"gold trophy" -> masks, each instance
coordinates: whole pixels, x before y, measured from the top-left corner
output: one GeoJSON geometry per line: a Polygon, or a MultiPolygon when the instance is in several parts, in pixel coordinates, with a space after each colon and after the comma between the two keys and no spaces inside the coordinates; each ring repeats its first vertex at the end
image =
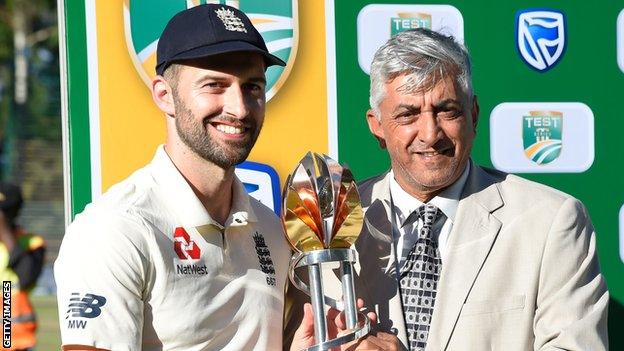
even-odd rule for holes
{"type": "Polygon", "coordinates": [[[370,322],[366,316],[357,311],[354,288],[353,265],[356,261],[356,252],[349,248],[356,240],[361,230],[363,222],[363,212],[355,181],[349,169],[327,156],[308,152],[300,162],[292,174],[288,176],[283,192],[282,221],[288,241],[296,252],[291,259],[289,270],[289,278],[296,287],[310,296],[314,314],[314,327],[316,344],[306,350],[327,350],[362,337],[369,332],[370,322]],[[323,291],[321,265],[328,262],[340,262],[343,299],[339,302],[325,295],[323,291]],[[345,335],[329,340],[325,312],[325,304],[344,312],[348,330],[345,335]],[[295,274],[295,268],[308,266],[309,287],[295,274]],[[358,323],[358,315],[362,317],[362,322],[358,323]]]}

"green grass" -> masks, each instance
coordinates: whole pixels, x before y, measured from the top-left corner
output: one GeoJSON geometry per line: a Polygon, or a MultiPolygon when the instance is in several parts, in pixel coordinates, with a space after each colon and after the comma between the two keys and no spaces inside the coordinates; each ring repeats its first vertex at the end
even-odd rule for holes
{"type": "Polygon", "coordinates": [[[38,317],[37,343],[36,350],[41,351],[47,351],[60,350],[61,341],[60,337],[59,320],[58,318],[56,296],[50,295],[46,295],[44,296],[32,296],[31,299],[38,317]]]}

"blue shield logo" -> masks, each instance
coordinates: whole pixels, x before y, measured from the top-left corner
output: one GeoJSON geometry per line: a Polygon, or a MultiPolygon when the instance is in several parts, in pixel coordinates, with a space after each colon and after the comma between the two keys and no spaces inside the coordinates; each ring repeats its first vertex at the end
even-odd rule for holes
{"type": "Polygon", "coordinates": [[[563,12],[555,10],[542,9],[518,10],[516,18],[517,48],[524,62],[533,68],[541,72],[545,72],[551,68],[559,61],[563,54],[566,46],[565,25],[565,16],[563,12]]]}
{"type": "Polygon", "coordinates": [[[276,171],[270,165],[249,161],[244,161],[236,166],[235,173],[243,184],[248,194],[272,210],[278,215],[280,214],[281,205],[280,184],[279,177],[276,171]]]}

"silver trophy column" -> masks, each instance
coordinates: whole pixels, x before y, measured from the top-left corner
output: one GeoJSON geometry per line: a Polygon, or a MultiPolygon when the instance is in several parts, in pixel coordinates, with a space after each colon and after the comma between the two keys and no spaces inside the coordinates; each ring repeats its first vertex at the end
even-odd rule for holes
{"type": "Polygon", "coordinates": [[[370,326],[368,318],[357,311],[354,287],[353,264],[356,260],[356,252],[350,248],[357,238],[361,230],[363,222],[363,213],[356,185],[351,172],[327,156],[308,152],[288,178],[283,193],[282,221],[288,241],[296,252],[291,261],[289,276],[295,286],[310,295],[314,314],[316,344],[307,350],[326,350],[367,335],[370,326]],[[322,263],[339,262],[341,266],[341,277],[343,297],[341,304],[323,293],[322,263]],[[329,341],[325,312],[325,305],[344,311],[349,333],[329,341]],[[299,279],[295,273],[295,268],[308,266],[309,287],[299,279]],[[358,324],[358,315],[362,316],[362,322],[358,324]]]}

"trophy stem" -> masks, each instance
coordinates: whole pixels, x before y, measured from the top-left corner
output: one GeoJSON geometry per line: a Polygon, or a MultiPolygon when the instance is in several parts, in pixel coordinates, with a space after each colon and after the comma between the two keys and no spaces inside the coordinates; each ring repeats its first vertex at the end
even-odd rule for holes
{"type": "Polygon", "coordinates": [[[347,327],[349,329],[354,329],[357,325],[357,315],[356,298],[354,290],[354,283],[353,268],[352,263],[347,261],[341,262],[342,274],[342,284],[344,307],[344,311],[346,319],[347,327]]]}
{"type": "Polygon", "coordinates": [[[321,267],[319,263],[315,264],[308,265],[308,270],[310,285],[310,292],[311,302],[314,314],[314,321],[315,339],[316,343],[320,343],[326,341],[328,337],[326,320],[324,306],[324,297],[322,283],[321,267]]]}

